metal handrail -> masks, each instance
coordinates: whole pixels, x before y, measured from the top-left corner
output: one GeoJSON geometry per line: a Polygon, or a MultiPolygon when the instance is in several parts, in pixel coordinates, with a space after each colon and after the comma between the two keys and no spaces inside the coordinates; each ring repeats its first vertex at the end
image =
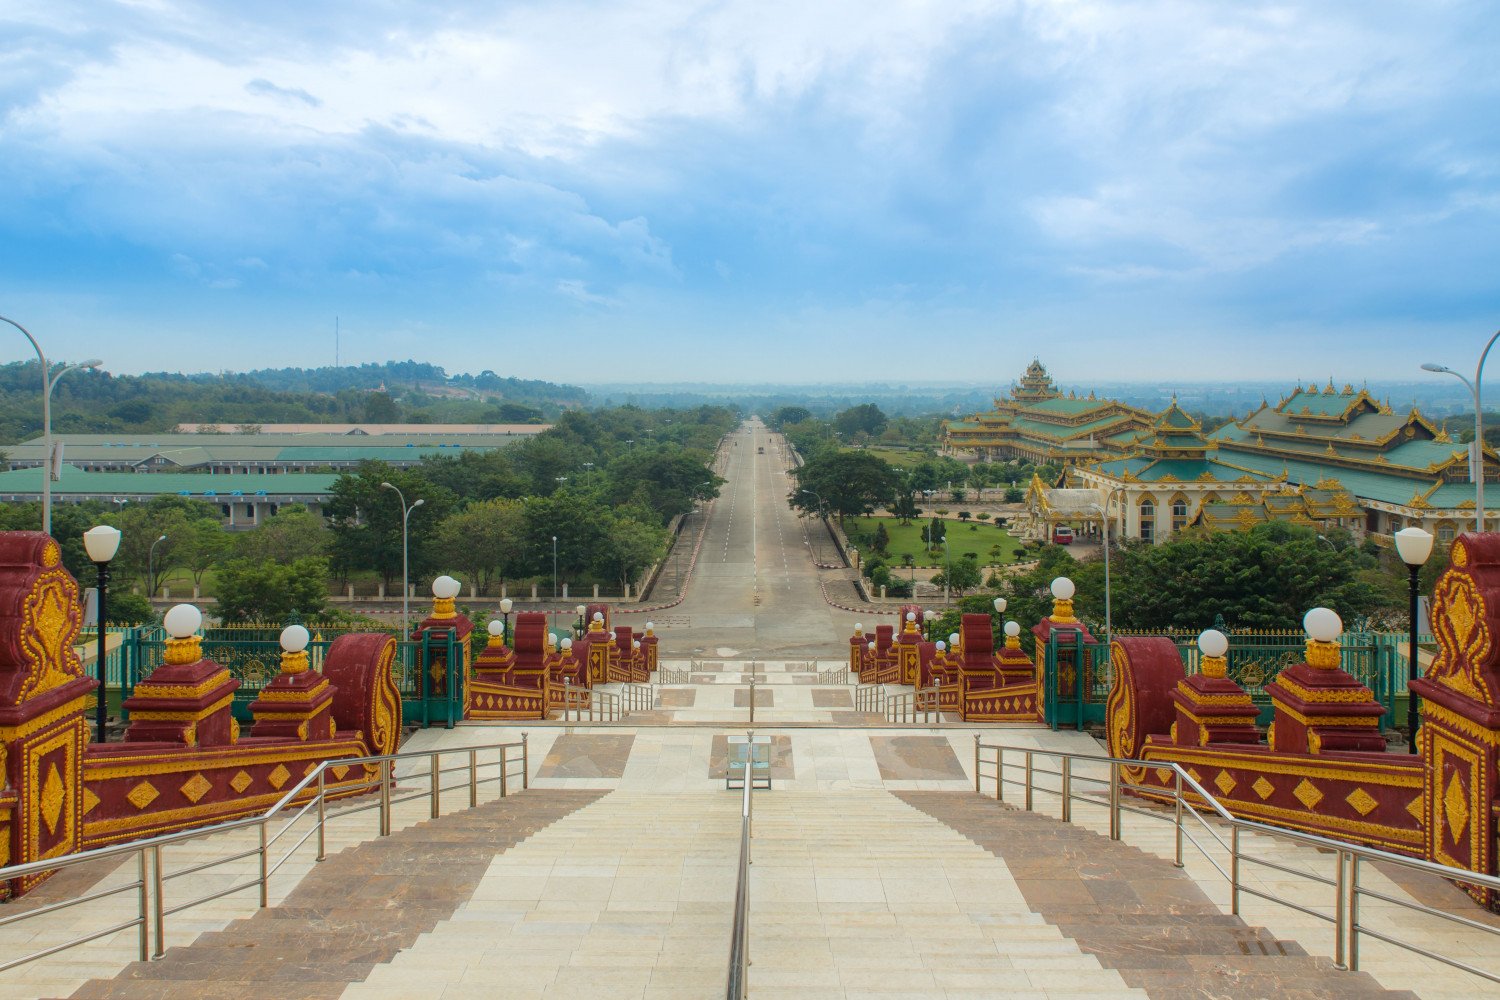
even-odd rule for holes
{"type": "Polygon", "coordinates": [[[1500,878],[1235,816],[1178,763],[983,743],[975,733],[975,791],[982,794],[982,780],[994,778],[995,799],[1003,801],[1005,784],[1024,788],[1024,809],[1032,812],[1034,791],[1061,796],[1062,821],[1071,823],[1073,802],[1108,806],[1110,839],[1121,840],[1121,813],[1130,812],[1175,824],[1175,867],[1184,867],[1184,842],[1191,843],[1230,885],[1230,913],[1239,916],[1241,895],[1253,896],[1328,922],[1334,925],[1334,965],[1341,970],[1359,971],[1361,934],[1499,984],[1500,971],[1491,971],[1421,947],[1360,923],[1359,902],[1367,898],[1478,930],[1500,939],[1500,928],[1359,885],[1360,867],[1369,862],[1391,864],[1469,885],[1500,891],[1500,878]],[[1240,871],[1246,862],[1333,889],[1331,914],[1244,884],[1240,871]],[[1244,832],[1301,844],[1334,855],[1335,871],[1331,878],[1248,853],[1241,847],[1244,832]],[[1123,768],[1169,769],[1175,777],[1171,787],[1136,785],[1124,780],[1123,768]],[[1183,826],[1184,813],[1191,814],[1229,856],[1227,869],[1183,826]],[[1166,799],[1170,814],[1122,804],[1124,791],[1137,791],[1166,799]],[[1075,780],[1109,785],[1107,803],[1072,791],[1075,780]],[[1072,774],[1075,760],[1108,766],[1108,779],[1072,774]],[[1213,816],[1230,829],[1227,843],[1192,802],[1195,795],[1213,816]],[[1061,777],[1061,790],[1044,787],[1032,781],[1038,773],[1061,777]],[[1059,771],[1035,767],[1035,756],[1058,759],[1059,771]],[[1006,766],[1023,768],[1023,780],[1005,777],[1006,766]],[[1006,764],[1006,752],[1022,756],[1021,764],[1006,764]],[[995,753],[994,759],[983,758],[987,750],[995,753]],[[992,774],[984,771],[985,764],[994,767],[992,774]]]}
{"type": "Polygon", "coordinates": [[[0,973],[134,926],[138,930],[140,961],[161,957],[165,950],[165,917],[249,888],[259,887],[259,907],[269,906],[269,878],[316,833],[318,862],[325,860],[329,793],[325,774],[330,768],[376,766],[380,776],[363,782],[345,783],[333,790],[342,797],[362,789],[380,792],[379,801],[339,812],[340,817],[380,808],[379,837],[391,833],[391,807],[422,796],[430,797],[432,818],[441,816],[440,793],[468,787],[470,808],[478,804],[478,786],[498,781],[500,797],[507,796],[511,762],[509,751],[519,746],[522,789],[529,788],[529,735],[523,732],[520,741],[459,748],[404,752],[355,758],[335,758],[319,763],[263,813],[212,825],[0,868],[0,882],[99,861],[136,855],[138,878],[121,886],[95,891],[0,918],[0,928],[133,890],[139,897],[136,917],[0,963],[0,973]],[[192,900],[167,907],[164,897],[165,882],[249,857],[259,857],[258,876],[192,900]],[[252,828],[258,830],[258,846],[172,872],[163,871],[163,849],[169,846],[252,828]],[[431,789],[393,800],[391,794],[397,762],[428,758],[431,789]],[[316,824],[273,864],[269,850],[315,808],[316,824]],[[316,791],[279,830],[268,836],[268,825],[316,783],[316,791]],[[498,772],[495,777],[479,778],[480,752],[499,751],[498,772]],[[443,754],[467,753],[467,766],[441,768],[443,754]],[[441,786],[440,775],[467,770],[467,784],[441,786]]]}
{"type": "Polygon", "coordinates": [[[726,996],[728,1000],[744,1000],[748,993],[749,941],[749,884],[748,869],[751,862],[751,850],[754,782],[752,772],[753,755],[748,744],[746,757],[742,764],[744,774],[743,785],[741,841],[730,948],[728,978],[726,996]]]}
{"type": "Polygon", "coordinates": [[[880,684],[869,683],[867,684],[858,684],[855,689],[854,696],[855,707],[857,711],[875,712],[884,712],[887,695],[884,686],[880,684]]]}
{"type": "Polygon", "coordinates": [[[941,722],[940,701],[939,688],[935,685],[930,688],[920,688],[910,691],[890,693],[885,696],[884,710],[887,721],[895,723],[917,723],[920,714],[922,723],[941,722]],[[937,715],[936,721],[931,717],[937,715]]]}
{"type": "Polygon", "coordinates": [[[622,683],[619,693],[625,714],[631,711],[649,711],[655,708],[655,691],[653,685],[630,682],[622,683]]]}

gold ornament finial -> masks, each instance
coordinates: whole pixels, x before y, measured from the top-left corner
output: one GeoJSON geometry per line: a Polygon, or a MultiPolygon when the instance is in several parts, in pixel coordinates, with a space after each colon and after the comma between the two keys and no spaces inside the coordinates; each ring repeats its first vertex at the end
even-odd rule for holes
{"type": "Polygon", "coordinates": [[[1051,617],[1054,622],[1070,623],[1078,621],[1074,614],[1073,598],[1054,598],[1054,602],[1051,617]]]}
{"type": "Polygon", "coordinates": [[[201,636],[191,635],[183,638],[167,638],[164,660],[167,665],[181,665],[194,663],[202,659],[201,636]]]}
{"type": "Polygon", "coordinates": [[[434,598],[432,617],[436,619],[447,619],[456,617],[456,598],[434,598]]]}
{"type": "Polygon", "coordinates": [[[1305,656],[1305,662],[1311,667],[1322,669],[1334,669],[1340,666],[1340,655],[1341,647],[1337,641],[1326,642],[1310,638],[1306,641],[1305,656]]]}
{"type": "Polygon", "coordinates": [[[295,652],[283,650],[281,654],[280,667],[282,673],[292,675],[303,673],[309,669],[309,657],[307,651],[303,649],[295,652]]]}
{"type": "Polygon", "coordinates": [[[1227,677],[1227,658],[1222,656],[1213,657],[1203,656],[1200,661],[1200,671],[1205,678],[1220,679],[1227,677]]]}
{"type": "Polygon", "coordinates": [[[1005,641],[1005,648],[1012,650],[1020,650],[1020,638],[1018,634],[1016,635],[1007,635],[1005,641]]]}

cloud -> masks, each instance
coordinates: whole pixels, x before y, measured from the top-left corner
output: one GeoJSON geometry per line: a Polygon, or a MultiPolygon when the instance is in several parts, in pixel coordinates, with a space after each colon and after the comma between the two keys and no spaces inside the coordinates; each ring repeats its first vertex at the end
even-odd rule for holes
{"type": "MultiPolygon", "coordinates": [[[[545,4],[380,2],[353,19],[335,5],[273,4],[250,8],[191,0],[63,5],[17,0],[0,65],[0,267],[25,295],[121,285],[143,299],[205,288],[274,326],[303,310],[349,314],[349,299],[376,313],[448,323],[455,347],[478,331],[575,335],[599,358],[621,331],[694,343],[704,329],[775,330],[784,350],[804,350],[822,322],[842,336],[869,320],[895,349],[938,326],[961,339],[996,330],[1060,339],[1100,326],[1253,332],[1270,316],[1325,323],[1329,356],[1348,357],[1372,308],[1388,309],[1419,329],[1494,315],[1500,291],[1482,262],[1500,253],[1499,74],[1491,58],[1500,29],[1479,7],[1342,0],[1207,5],[1175,0],[977,0],[900,4],[648,0],[628,5],[566,0],[545,4]]],[[[1102,343],[1100,364],[1142,370],[1153,353],[1102,343]]]]}
{"type": "Polygon", "coordinates": [[[248,82],[244,87],[247,92],[257,96],[266,96],[293,101],[299,101],[313,108],[321,107],[323,102],[308,92],[298,88],[286,88],[278,86],[270,81],[262,78],[257,78],[248,82]]]}

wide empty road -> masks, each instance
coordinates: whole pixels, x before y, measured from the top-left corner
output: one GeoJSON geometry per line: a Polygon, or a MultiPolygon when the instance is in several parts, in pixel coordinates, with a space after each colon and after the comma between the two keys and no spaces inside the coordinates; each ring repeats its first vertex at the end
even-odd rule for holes
{"type": "Polygon", "coordinates": [[[817,520],[798,517],[786,501],[796,483],[787,472],[789,457],[785,442],[756,418],[741,425],[726,443],[726,483],[711,509],[703,544],[684,603],[659,615],[663,659],[691,656],[846,659],[847,640],[857,616],[830,608],[824,598],[808,541],[821,542],[820,551],[831,556],[832,547],[817,520]]]}

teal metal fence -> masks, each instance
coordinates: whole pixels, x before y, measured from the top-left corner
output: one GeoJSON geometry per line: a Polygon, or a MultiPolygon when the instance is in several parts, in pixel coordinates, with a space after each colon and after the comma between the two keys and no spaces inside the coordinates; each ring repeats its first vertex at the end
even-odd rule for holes
{"type": "MultiPolygon", "coordinates": [[[[463,717],[464,644],[450,633],[439,633],[419,641],[398,641],[391,674],[403,699],[404,724],[426,727],[440,724],[451,729],[463,717]]],[[[222,665],[240,682],[233,704],[234,717],[245,723],[252,721],[249,706],[280,671],[281,647],[277,639],[213,638],[221,630],[207,629],[202,645],[203,656],[222,665]]],[[[165,661],[166,639],[158,630],[140,630],[134,636],[123,662],[126,698],[140,679],[146,677],[165,661]]],[[[320,670],[332,639],[322,634],[307,646],[310,668],[320,670]]]]}
{"type": "MultiPolygon", "coordinates": [[[[1055,632],[1046,646],[1044,661],[1044,709],[1047,723],[1054,729],[1103,724],[1113,676],[1102,642],[1086,643],[1078,633],[1055,632]]],[[[1341,639],[1341,667],[1372,690],[1376,700],[1388,709],[1380,724],[1389,730],[1404,725],[1408,673],[1406,656],[1396,652],[1403,636],[1384,633],[1346,633],[1341,639]]],[[[1228,676],[1245,689],[1259,709],[1258,724],[1265,727],[1272,719],[1272,705],[1265,688],[1283,669],[1305,658],[1305,637],[1302,633],[1237,635],[1231,632],[1227,654],[1228,676]]],[[[1197,632],[1158,635],[1174,642],[1188,675],[1198,673],[1201,654],[1197,646],[1197,632]]]]}

